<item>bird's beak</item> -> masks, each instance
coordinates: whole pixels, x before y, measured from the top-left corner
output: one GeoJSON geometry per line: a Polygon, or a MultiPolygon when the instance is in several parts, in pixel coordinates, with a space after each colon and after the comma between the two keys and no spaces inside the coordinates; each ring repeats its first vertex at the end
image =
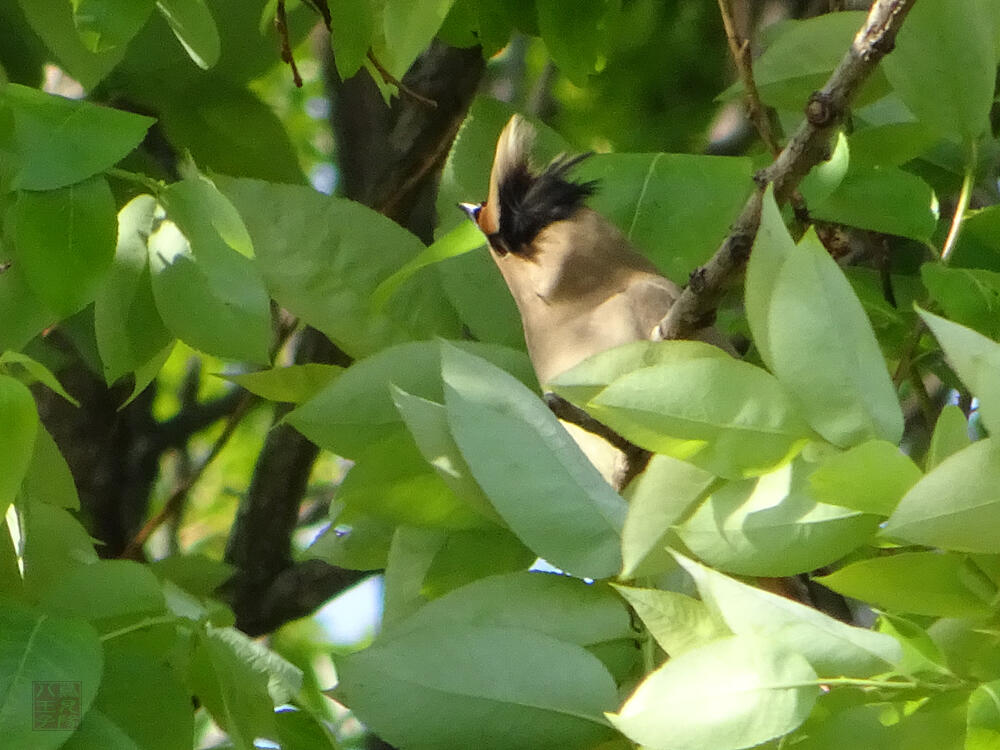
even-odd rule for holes
{"type": "Polygon", "coordinates": [[[478,224],[478,220],[479,214],[482,208],[481,204],[465,203],[458,203],[458,207],[463,210],[471,221],[478,224]]]}

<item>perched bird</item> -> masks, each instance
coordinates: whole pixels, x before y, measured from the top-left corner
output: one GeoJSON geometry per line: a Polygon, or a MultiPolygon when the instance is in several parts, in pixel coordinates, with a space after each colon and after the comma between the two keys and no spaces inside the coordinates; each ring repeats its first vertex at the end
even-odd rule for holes
{"type": "Polygon", "coordinates": [[[679,294],[679,286],[661,275],[650,261],[635,250],[625,236],[612,223],[585,205],[585,200],[597,191],[596,182],[575,182],[568,177],[571,169],[589,155],[557,158],[539,172],[533,170],[528,159],[535,129],[516,114],[500,134],[490,178],[486,202],[460,205],[486,236],[492,257],[510,289],[521,315],[529,356],[542,385],[587,357],[622,344],[648,338],[679,294]]]}
{"type": "MultiPolygon", "coordinates": [[[[460,205],[487,237],[492,257],[505,280],[519,309],[528,351],[539,382],[543,385],[589,356],[629,342],[647,339],[681,292],[680,287],[660,274],[649,260],[636,251],[619,229],[585,204],[596,191],[597,183],[572,181],[568,173],[589,154],[557,158],[540,171],[533,170],[529,157],[535,129],[517,114],[507,123],[498,140],[486,202],[460,205]]],[[[591,432],[565,422],[568,431],[609,482],[621,489],[635,470],[626,465],[624,454],[591,432]]],[[[726,347],[714,329],[707,329],[698,338],[726,347]]]]}

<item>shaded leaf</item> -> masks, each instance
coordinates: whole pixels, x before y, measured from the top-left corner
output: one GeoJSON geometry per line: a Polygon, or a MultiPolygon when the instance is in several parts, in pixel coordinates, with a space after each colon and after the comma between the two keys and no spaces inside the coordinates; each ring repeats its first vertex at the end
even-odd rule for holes
{"type": "Polygon", "coordinates": [[[62,188],[40,192],[21,192],[14,208],[16,262],[35,294],[51,309],[63,318],[78,312],[95,299],[114,256],[116,219],[115,204],[110,188],[102,176],[62,188]]]}
{"type": "Polygon", "coordinates": [[[140,195],[122,208],[118,216],[118,240],[114,261],[95,299],[94,326],[106,382],[110,385],[127,373],[135,371],[161,351],[172,339],[157,311],[151,285],[146,240],[152,232],[157,207],[155,199],[149,195],[140,195]]]}
{"type": "Polygon", "coordinates": [[[609,714],[612,723],[629,738],[648,747],[678,750],[739,750],[785,734],[799,726],[809,714],[819,693],[816,674],[804,657],[794,652],[781,650],[770,641],[750,636],[734,636],[718,640],[676,656],[646,678],[616,714],[609,714]]]}
{"type": "Polygon", "coordinates": [[[475,478],[506,522],[526,545],[554,565],[580,576],[603,578],[617,573],[621,566],[620,533],[626,509],[624,501],[601,477],[549,410],[528,389],[511,376],[482,359],[447,345],[442,354],[446,409],[452,433],[475,478]],[[511,484],[510,477],[520,477],[518,484],[511,484]]]}
{"type": "Polygon", "coordinates": [[[699,600],[687,595],[672,591],[613,585],[635,611],[652,636],[671,658],[732,634],[728,627],[699,600]]]}
{"type": "Polygon", "coordinates": [[[918,467],[894,445],[885,441],[870,441],[854,447],[845,453],[834,455],[824,461],[810,476],[809,480],[813,495],[820,501],[869,513],[890,515],[903,496],[922,476],[918,467]]]}
{"type": "Polygon", "coordinates": [[[883,66],[886,76],[909,109],[922,121],[947,133],[959,135],[966,139],[975,139],[988,126],[987,118],[993,99],[996,52],[995,26],[992,21],[995,8],[981,0],[949,0],[916,5],[898,34],[893,54],[888,56],[883,66]]]}
{"type": "Polygon", "coordinates": [[[992,553],[1000,548],[1000,452],[992,439],[984,439],[952,454],[916,483],[903,498],[884,526],[883,533],[891,538],[958,551],[992,553]]]}
{"type": "Polygon", "coordinates": [[[344,370],[340,366],[314,363],[307,363],[240,374],[221,374],[217,376],[239,385],[248,391],[268,400],[279,402],[301,403],[310,399],[325,387],[344,370]]]}
{"type": "MultiPolygon", "coordinates": [[[[116,164],[141,143],[148,129],[155,121],[151,118],[83,101],[74,101],[15,84],[7,84],[0,92],[0,101],[8,104],[14,114],[14,138],[21,163],[15,186],[25,190],[51,190],[83,181],[116,164]]],[[[31,6],[55,8],[57,4],[28,2],[31,6]]]]}
{"type": "Polygon", "coordinates": [[[618,702],[614,682],[599,660],[578,646],[532,630],[488,625],[451,624],[446,632],[434,627],[417,628],[335,661],[340,682],[335,693],[359,718],[389,742],[418,750],[426,750],[477,746],[513,750],[528,747],[554,747],[583,750],[614,735],[601,716],[618,702]]]}
{"type": "Polygon", "coordinates": [[[787,466],[757,479],[730,482],[713,492],[677,530],[679,537],[692,552],[711,566],[728,572],[745,575],[786,576],[812,570],[839,559],[871,538],[878,527],[879,517],[818,502],[810,496],[801,472],[795,466],[787,466]]]}
{"type": "Polygon", "coordinates": [[[897,443],[902,435],[903,419],[895,391],[872,327],[849,283],[811,229],[797,246],[787,233],[771,189],[764,196],[761,223],[747,269],[746,282],[747,319],[762,358],[784,387],[788,389],[809,425],[832,443],[845,448],[871,438],[881,438],[897,443]]]}
{"type": "Polygon", "coordinates": [[[934,616],[972,617],[987,614],[990,610],[989,601],[965,584],[972,581],[972,569],[962,555],[933,552],[906,552],[852,563],[828,575],[816,578],[824,585],[844,595],[870,602],[893,611],[934,616]]]}
{"type": "Polygon", "coordinates": [[[735,635],[755,635],[803,655],[821,676],[869,676],[886,672],[902,658],[902,651],[897,641],[888,635],[844,624],[815,609],[792,600],[737,581],[677,554],[678,561],[693,577],[703,600],[714,615],[722,620],[735,635]]]}

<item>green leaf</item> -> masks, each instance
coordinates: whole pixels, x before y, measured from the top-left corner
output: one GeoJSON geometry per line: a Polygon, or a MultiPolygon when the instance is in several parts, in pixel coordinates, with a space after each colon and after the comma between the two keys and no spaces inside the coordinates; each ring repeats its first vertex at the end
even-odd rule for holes
{"type": "Polygon", "coordinates": [[[674,525],[679,522],[695,503],[702,499],[716,479],[713,475],[686,462],[664,455],[654,455],[646,468],[628,488],[627,497],[629,504],[622,532],[622,548],[623,566],[620,577],[626,580],[655,574],[674,567],[674,563],[666,549],[667,539],[674,525]]]}
{"type": "MultiPolygon", "coordinates": [[[[686,280],[691,272],[710,257],[728,234],[730,224],[738,214],[752,189],[752,164],[747,158],[658,153],[654,154],[599,154],[585,161],[575,173],[582,179],[599,179],[601,189],[589,203],[621,229],[635,246],[645,254],[669,277],[677,281],[686,280]]],[[[568,12],[575,12],[575,6],[566,6],[568,12]]]]}
{"type": "Polygon", "coordinates": [[[239,385],[248,391],[268,400],[279,402],[300,403],[307,401],[331,383],[344,369],[338,366],[310,363],[235,375],[221,373],[217,376],[239,385]]]}
{"type": "MultiPolygon", "coordinates": [[[[21,164],[14,186],[26,190],[51,190],[83,181],[116,164],[140,144],[155,119],[83,101],[74,101],[15,84],[9,84],[0,91],[0,103],[7,103],[14,113],[15,141],[21,164]]],[[[49,3],[32,3],[43,7],[49,3]]]]}
{"type": "Polygon", "coordinates": [[[209,597],[213,595],[218,587],[230,579],[235,571],[234,567],[222,561],[209,558],[201,554],[177,554],[151,562],[149,569],[160,579],[172,582],[196,596],[209,597]]]}
{"type": "Polygon", "coordinates": [[[58,708],[40,716],[36,699],[37,691],[57,702],[63,689],[78,699],[76,721],[87,712],[93,702],[102,678],[103,660],[101,644],[97,634],[91,626],[81,620],[57,618],[29,609],[19,602],[7,599],[0,608],[0,728],[6,744],[12,748],[54,749],[63,745],[76,727],[75,721],[68,730],[57,728],[58,708]],[[33,727],[32,715],[48,724],[45,731],[38,731],[33,727]]]}
{"type": "Polygon", "coordinates": [[[64,70],[87,89],[94,89],[108,73],[122,60],[125,50],[124,45],[98,54],[86,48],[75,27],[71,4],[67,2],[39,2],[35,0],[18,0],[19,6],[32,30],[39,36],[64,70]]]}
{"type": "Polygon", "coordinates": [[[940,618],[927,628],[927,634],[932,641],[933,647],[945,655],[938,660],[942,663],[947,659],[947,665],[955,673],[985,682],[994,680],[1000,672],[1000,651],[997,647],[998,639],[995,631],[984,627],[981,620],[965,618],[940,618]]]}
{"type": "Polygon", "coordinates": [[[891,636],[844,624],[813,608],[735,580],[677,554],[678,561],[694,579],[702,599],[710,611],[735,634],[759,636],[772,643],[803,655],[821,676],[869,676],[886,672],[902,659],[902,651],[898,642],[891,636]]]}
{"type": "Polygon", "coordinates": [[[963,224],[961,232],[950,263],[951,267],[980,268],[1000,272],[1000,206],[990,206],[977,211],[969,211],[963,224]]]}
{"type": "Polygon", "coordinates": [[[830,574],[816,579],[824,585],[844,595],[866,601],[893,611],[933,616],[973,617],[988,614],[990,610],[989,601],[968,586],[973,580],[973,569],[963,555],[935,552],[906,552],[852,563],[830,574]]]}
{"type": "Polygon", "coordinates": [[[377,570],[386,568],[388,553],[395,525],[369,516],[353,516],[349,525],[332,524],[300,555],[302,559],[321,559],[332,565],[353,570],[377,570]]]}
{"type": "MultiPolygon", "coordinates": [[[[0,327],[0,350],[20,350],[33,338],[47,327],[56,321],[56,317],[34,293],[25,280],[24,275],[16,264],[12,264],[0,274],[0,320],[4,320],[4,325],[0,327]]],[[[0,262],[7,262],[10,258],[10,254],[0,243],[0,262]]]]}
{"type": "Polygon", "coordinates": [[[934,144],[938,137],[931,128],[920,122],[905,121],[901,122],[890,122],[856,130],[849,137],[851,164],[870,167],[899,167],[923,154],[934,144]]]}
{"type": "Polygon", "coordinates": [[[147,566],[129,560],[101,560],[91,565],[79,566],[67,572],[40,592],[40,604],[48,613],[65,617],[79,617],[92,622],[100,633],[114,628],[103,622],[126,616],[137,619],[146,615],[166,613],[166,606],[159,582],[147,566]]]}
{"type": "Polygon", "coordinates": [[[819,693],[816,674],[804,657],[794,652],[780,649],[770,641],[750,636],[735,636],[718,640],[675,657],[646,678],[616,714],[609,714],[612,723],[630,739],[649,747],[682,750],[740,750],[788,733],[801,724],[809,714],[819,693]]]}
{"type": "Polygon", "coordinates": [[[95,333],[104,371],[105,381],[110,385],[127,373],[135,371],[161,351],[172,339],[157,311],[153,295],[147,258],[148,252],[146,241],[153,229],[157,207],[156,201],[151,195],[140,195],[122,208],[118,216],[118,241],[114,261],[95,299],[94,319],[95,333]]]}
{"type": "MultiPolygon", "coordinates": [[[[812,92],[820,88],[840,61],[854,36],[865,21],[865,13],[858,11],[824,14],[810,19],[781,22],[777,36],[753,63],[753,75],[762,100],[766,105],[798,111],[802,109],[812,92]]],[[[719,99],[728,99],[742,91],[742,85],[737,83],[721,94],[719,99]]]]}
{"type": "Polygon", "coordinates": [[[567,576],[538,572],[515,572],[480,579],[456,589],[425,605],[414,614],[387,627],[378,640],[393,639],[414,630],[435,628],[445,634],[456,626],[474,626],[486,624],[497,627],[523,629],[544,634],[582,647],[634,636],[628,611],[607,586],[591,584],[567,576]]]}
{"type": "Polygon", "coordinates": [[[26,589],[32,592],[42,591],[58,580],[82,566],[87,566],[98,561],[90,536],[76,518],[66,510],[47,503],[33,503],[23,510],[24,564],[24,581],[26,589]]]}
{"type": "Polygon", "coordinates": [[[39,420],[33,396],[26,386],[13,378],[0,374],[0,422],[4,427],[0,432],[0,506],[5,512],[17,493],[23,478],[31,465],[33,449],[39,427],[39,420]]]}
{"type": "Polygon", "coordinates": [[[810,214],[816,219],[845,224],[864,229],[911,238],[923,242],[929,242],[937,226],[936,199],[932,188],[919,177],[897,168],[876,168],[857,166],[848,172],[836,190],[824,200],[809,206],[810,214]]]}
{"type": "Polygon", "coordinates": [[[942,410],[935,425],[925,460],[927,472],[933,470],[948,457],[969,446],[971,442],[968,423],[964,412],[957,405],[946,405],[942,410]]]}
{"type": "Polygon", "coordinates": [[[532,630],[483,624],[452,624],[446,631],[432,626],[407,630],[398,637],[381,640],[366,649],[335,661],[340,682],[334,694],[381,737],[394,745],[416,748],[470,747],[482,744],[485,737],[496,750],[532,747],[589,748],[613,735],[601,715],[617,703],[615,683],[601,662],[581,647],[532,630]]]}
{"type": "Polygon", "coordinates": [[[114,199],[105,178],[98,177],[63,188],[41,192],[21,192],[14,209],[16,261],[33,291],[51,309],[64,318],[76,313],[95,299],[114,256],[116,219],[114,199]]]}
{"type": "Polygon", "coordinates": [[[85,47],[95,53],[126,45],[144,25],[154,6],[155,0],[72,0],[74,22],[85,47]]]}
{"type": "Polygon", "coordinates": [[[578,86],[586,85],[588,76],[601,70],[605,67],[611,29],[618,11],[618,3],[605,0],[582,0],[569,4],[555,0],[537,0],[538,23],[540,36],[544,39],[547,48],[552,59],[572,82],[578,86]]]}
{"type": "Polygon", "coordinates": [[[134,386],[130,395],[123,404],[119,406],[119,410],[123,409],[145,390],[147,386],[155,380],[162,368],[169,358],[174,349],[176,341],[172,340],[167,346],[155,354],[146,362],[136,368],[134,386]]]}
{"type": "Polygon", "coordinates": [[[975,689],[969,698],[965,750],[989,750],[1000,746],[1000,679],[993,682],[981,685],[975,689]]]}
{"type": "Polygon", "coordinates": [[[588,409],[597,419],[640,447],[689,461],[717,475],[734,478],[765,473],[789,460],[808,439],[809,429],[776,379],[760,368],[731,358],[711,357],[665,363],[640,369],[616,380],[589,403],[588,409]]]}
{"type": "Polygon", "coordinates": [[[948,361],[953,367],[961,380],[979,400],[981,419],[992,432],[1000,433],[1000,344],[962,326],[918,308],[918,312],[940,344],[948,361]]]}
{"type": "Polygon", "coordinates": [[[375,55],[397,80],[401,79],[421,52],[425,50],[432,40],[449,12],[454,0],[383,0],[383,21],[384,43],[375,43],[374,48],[375,55]]]}
{"type": "Polygon", "coordinates": [[[398,526],[393,533],[385,568],[382,624],[385,627],[411,614],[428,601],[423,590],[423,581],[435,558],[447,542],[449,534],[443,530],[398,526]]]}
{"type": "Polygon", "coordinates": [[[391,299],[382,313],[373,312],[369,298],[380,282],[425,248],[419,239],[389,219],[360,204],[341,198],[331,198],[304,186],[271,184],[247,179],[217,178],[216,182],[237,207],[247,225],[268,290],[279,304],[321,331],[349,355],[359,359],[397,342],[437,335],[458,335],[460,326],[434,278],[412,279],[391,299]]]}
{"type": "MultiPolygon", "coordinates": [[[[355,363],[315,396],[288,414],[284,419],[318,445],[347,458],[355,458],[370,445],[406,428],[394,402],[391,385],[410,394],[437,403],[443,402],[444,396],[441,380],[441,343],[428,341],[401,344],[355,363]]],[[[486,359],[515,374],[524,382],[533,382],[535,378],[525,354],[498,346],[468,342],[457,342],[456,346],[486,359]]]]}
{"type": "Polygon", "coordinates": [[[827,459],[811,474],[809,479],[812,493],[819,501],[864,512],[889,516],[905,493],[922,477],[922,473],[909,457],[902,453],[896,445],[883,441],[869,441],[840,454],[836,454],[827,459]]]}
{"type": "Polygon", "coordinates": [[[398,524],[449,529],[464,529],[484,526],[489,523],[483,516],[454,494],[443,480],[427,463],[405,431],[399,431],[369,446],[357,457],[356,462],[338,488],[337,497],[347,508],[398,524]]]}
{"type": "MultiPolygon", "coordinates": [[[[68,465],[51,436],[43,426],[39,425],[34,440],[33,454],[20,486],[20,495],[30,503],[37,502],[44,502],[63,508],[79,511],[80,503],[74,480],[68,465]]],[[[13,424],[8,421],[4,412],[4,424],[13,424]]],[[[4,497],[0,491],[0,501],[4,497]]],[[[0,475],[7,473],[0,470],[0,475]]]]}
{"type": "Polygon", "coordinates": [[[808,488],[799,466],[793,464],[756,479],[729,482],[714,492],[677,530],[679,537],[692,552],[711,566],[732,573],[744,575],[785,576],[810,571],[839,559],[871,538],[878,526],[879,517],[818,502],[808,494],[808,488]]]}
{"type": "Polygon", "coordinates": [[[1000,273],[977,269],[951,268],[936,262],[921,265],[921,278],[932,298],[937,302],[952,321],[973,329],[994,340],[1000,339],[1000,273]]]}
{"type": "Polygon", "coordinates": [[[1000,548],[1000,451],[992,439],[984,439],[952,454],[916,483],[903,498],[884,526],[883,533],[890,538],[959,551],[993,553],[1000,548]]]}
{"type": "Polygon", "coordinates": [[[918,5],[910,12],[897,37],[893,54],[888,56],[883,66],[886,76],[909,109],[922,121],[946,133],[958,135],[967,140],[977,138],[988,125],[988,115],[993,99],[996,62],[994,8],[982,0],[947,0],[918,5]]]}
{"type": "Polygon", "coordinates": [[[12,375],[20,375],[19,370],[23,370],[27,375],[28,383],[38,382],[44,385],[74,406],[79,407],[80,403],[65,390],[56,377],[46,366],[34,359],[20,352],[6,351],[0,355],[0,370],[12,375]]]}
{"type": "Polygon", "coordinates": [[[339,750],[340,745],[335,741],[331,731],[319,717],[305,710],[293,710],[289,708],[284,708],[276,712],[275,718],[278,732],[278,743],[283,750],[339,750]]]}
{"type": "Polygon", "coordinates": [[[871,438],[882,438],[897,443],[902,435],[903,419],[898,400],[874,332],[851,286],[811,229],[796,247],[788,234],[771,191],[765,193],[760,226],[745,276],[747,317],[754,340],[765,363],[792,395],[810,426],[832,443],[845,448],[871,438]]]}
{"type": "Polygon", "coordinates": [[[140,750],[189,750],[194,729],[194,718],[189,694],[172,669],[146,654],[122,649],[108,648],[105,655],[105,669],[98,694],[77,731],[62,748],[66,750],[87,750],[98,747],[140,750]]]}
{"type": "Polygon", "coordinates": [[[673,657],[733,634],[722,621],[709,610],[704,603],[690,596],[672,591],[631,587],[612,584],[615,590],[619,592],[634,610],[655,640],[666,653],[673,657]]]}
{"type": "Polygon", "coordinates": [[[371,0],[342,0],[329,6],[331,18],[331,44],[338,73],[342,81],[351,78],[360,70],[376,35],[376,13],[371,0]]]}
{"type": "MultiPolygon", "coordinates": [[[[162,91],[150,106],[156,107],[164,131],[171,142],[184,144],[200,167],[213,173],[232,174],[284,183],[302,184],[305,180],[286,126],[271,107],[249,90],[226,79],[216,70],[214,75],[198,78],[181,92],[162,91]],[[198,107],[189,106],[192,100],[200,102],[198,107]],[[239,128],[232,128],[234,122],[241,123],[239,128]]],[[[266,56],[273,60],[275,54],[269,45],[266,56]]]]}
{"type": "Polygon", "coordinates": [[[371,303],[375,310],[382,310],[389,298],[410,278],[422,268],[482,247],[486,243],[482,233],[474,223],[470,221],[459,225],[431,245],[378,285],[372,294],[371,303]]]}
{"type": "Polygon", "coordinates": [[[665,342],[635,341],[596,354],[584,360],[572,368],[556,376],[547,386],[559,395],[581,406],[585,405],[614,381],[638,369],[663,364],[672,364],[703,359],[730,359],[730,355],[717,347],[698,341],[671,341],[665,342]]]}
{"type": "Polygon", "coordinates": [[[156,6],[191,59],[199,67],[206,70],[213,67],[219,60],[221,45],[218,31],[211,12],[203,0],[156,0],[156,6]]]}
{"type": "Polygon", "coordinates": [[[601,477],[549,410],[527,388],[510,375],[482,359],[447,345],[441,354],[446,408],[452,433],[475,478],[505,521],[525,544],[549,562],[576,575],[594,578],[608,577],[617,573],[621,566],[620,533],[626,509],[624,501],[601,477]]]}
{"type": "Polygon", "coordinates": [[[234,211],[213,211],[227,203],[210,182],[201,177],[172,184],[163,192],[162,197],[168,216],[155,228],[148,241],[153,293],[159,313],[172,333],[190,345],[217,356],[266,364],[269,359],[268,347],[271,336],[269,300],[255,263],[246,255],[252,253],[249,237],[234,211]]]}
{"type": "Polygon", "coordinates": [[[276,738],[273,709],[275,704],[287,702],[301,687],[302,674],[298,669],[264,646],[231,628],[216,628],[209,625],[199,635],[191,663],[191,686],[213,718],[226,731],[238,750],[253,750],[255,738],[276,738]]]}
{"type": "Polygon", "coordinates": [[[846,136],[842,131],[837,133],[837,141],[830,158],[825,161],[821,162],[808,172],[799,185],[799,190],[809,206],[820,203],[832,194],[842,182],[847,172],[850,162],[850,150],[846,136]]]}
{"type": "Polygon", "coordinates": [[[492,576],[528,570],[537,559],[537,555],[529,549],[508,529],[495,526],[474,529],[451,531],[428,565],[421,587],[421,596],[432,600],[471,583],[492,576]]]}
{"type": "Polygon", "coordinates": [[[443,404],[423,399],[391,386],[393,400],[423,457],[451,490],[485,518],[500,523],[501,519],[485,494],[475,481],[467,464],[450,432],[446,409],[443,404]]]}

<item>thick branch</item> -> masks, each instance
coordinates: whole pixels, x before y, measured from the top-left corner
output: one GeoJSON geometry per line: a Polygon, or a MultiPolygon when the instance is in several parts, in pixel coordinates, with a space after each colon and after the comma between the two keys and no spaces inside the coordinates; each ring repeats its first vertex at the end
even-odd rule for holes
{"type": "Polygon", "coordinates": [[[693,273],[691,282],[654,331],[655,339],[680,339],[691,335],[710,317],[727,288],[742,274],[760,222],[761,202],[764,187],[772,182],[778,204],[787,202],[801,180],[815,165],[828,158],[831,137],[844,118],[850,103],[879,62],[894,46],[896,34],[915,0],[875,0],[865,24],[855,37],[851,46],[823,88],[813,94],[806,108],[806,118],[796,133],[771,165],[757,175],[758,189],[751,195],[722,245],[709,262],[693,273]]]}

